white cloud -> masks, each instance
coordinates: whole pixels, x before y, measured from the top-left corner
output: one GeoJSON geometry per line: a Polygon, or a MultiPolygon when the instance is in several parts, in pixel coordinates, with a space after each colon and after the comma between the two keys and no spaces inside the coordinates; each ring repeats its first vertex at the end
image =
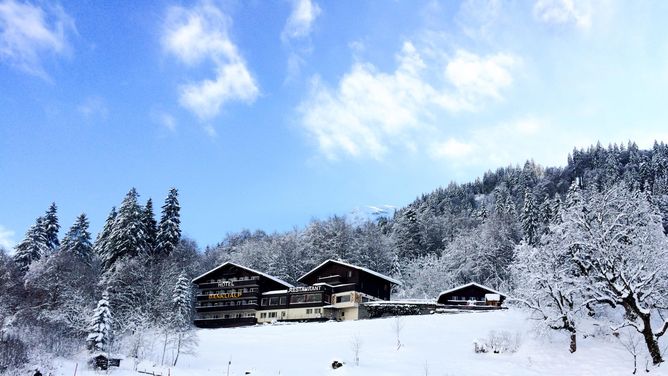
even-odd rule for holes
{"type": "Polygon", "coordinates": [[[509,54],[500,54],[481,56],[462,50],[458,51],[451,60],[425,61],[420,52],[411,42],[406,42],[397,57],[398,66],[393,73],[380,72],[373,64],[356,62],[340,81],[336,89],[329,88],[318,78],[313,80],[310,96],[300,104],[301,124],[310,136],[315,139],[321,152],[329,159],[335,159],[342,155],[380,160],[394,147],[401,147],[410,153],[432,144],[431,136],[439,134],[434,121],[434,115],[440,111],[456,112],[477,110],[489,100],[502,100],[502,90],[512,84],[511,70],[519,59],[509,54]]]}
{"type": "Polygon", "coordinates": [[[249,103],[254,101],[260,92],[237,47],[231,40],[228,32],[231,22],[230,18],[212,3],[204,1],[189,9],[177,6],[169,8],[162,41],[164,50],[173,55],[179,60],[189,66],[196,66],[205,61],[212,61],[216,67],[215,78],[186,84],[179,87],[181,105],[194,113],[202,120],[210,119],[218,115],[223,105],[230,101],[238,100],[249,103]]]}
{"type": "Polygon", "coordinates": [[[24,4],[11,0],[0,1],[0,59],[28,73],[47,79],[49,78],[42,66],[42,54],[62,55],[68,52],[69,46],[67,40],[68,33],[75,31],[74,21],[60,6],[56,5],[42,7],[28,3],[24,4]]]}
{"type": "Polygon", "coordinates": [[[292,11],[287,21],[281,34],[281,39],[285,42],[290,39],[303,38],[308,36],[312,30],[312,26],[316,18],[320,15],[321,11],[320,7],[315,3],[310,0],[292,0],[292,11]]]}
{"type": "Polygon", "coordinates": [[[591,28],[591,6],[587,0],[537,0],[534,5],[533,10],[534,17],[545,23],[558,24],[574,24],[581,29],[585,30],[591,28]]]}
{"type": "Polygon", "coordinates": [[[92,96],[85,99],[82,103],[77,106],[77,110],[86,120],[90,120],[94,118],[98,118],[102,120],[106,119],[108,115],[108,108],[103,98],[96,96],[92,96]]]}
{"type": "Polygon", "coordinates": [[[518,59],[510,54],[500,53],[486,57],[482,57],[466,51],[459,50],[451,61],[446,65],[445,75],[457,90],[456,96],[448,95],[442,98],[442,104],[451,110],[474,110],[481,101],[486,98],[501,99],[501,90],[511,85],[513,81],[510,70],[518,64],[518,59]]]}
{"type": "Polygon", "coordinates": [[[441,158],[458,159],[468,157],[474,150],[474,145],[472,144],[459,141],[453,138],[450,138],[444,142],[436,143],[431,146],[430,152],[433,158],[441,158]]]}
{"type": "Polygon", "coordinates": [[[4,248],[5,250],[10,251],[15,245],[15,241],[14,243],[13,237],[15,234],[15,232],[4,227],[4,226],[0,225],[0,248],[4,248]]]}

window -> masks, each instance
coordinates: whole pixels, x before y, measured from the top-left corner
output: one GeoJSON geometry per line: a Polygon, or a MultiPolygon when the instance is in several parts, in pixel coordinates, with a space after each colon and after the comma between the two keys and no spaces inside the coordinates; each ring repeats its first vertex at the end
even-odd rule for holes
{"type": "Polygon", "coordinates": [[[281,316],[284,317],[286,316],[286,312],[285,311],[281,311],[281,316]]]}
{"type": "Polygon", "coordinates": [[[301,294],[299,295],[294,295],[290,296],[290,302],[291,304],[300,303],[304,303],[305,301],[305,295],[301,294]]]}
{"type": "Polygon", "coordinates": [[[285,305],[286,303],[286,297],[282,296],[284,297],[280,297],[279,302],[280,305],[285,305]]]}
{"type": "Polygon", "coordinates": [[[271,318],[276,318],[277,316],[277,312],[269,312],[268,317],[271,318]]]}
{"type": "Polygon", "coordinates": [[[306,314],[312,314],[313,310],[314,309],[306,309],[306,314]]]}
{"type": "Polygon", "coordinates": [[[278,305],[279,303],[279,297],[273,297],[269,298],[269,305],[278,305]]]}
{"type": "Polygon", "coordinates": [[[348,271],[348,277],[351,278],[352,276],[352,271],[348,271]]]}
{"type": "Polygon", "coordinates": [[[260,312],[260,318],[265,318],[267,317],[267,313],[266,312],[262,312],[261,314],[260,312]]]}
{"type": "Polygon", "coordinates": [[[340,303],[349,302],[351,301],[351,296],[349,295],[344,295],[342,296],[337,296],[336,299],[336,303],[340,303]]]}
{"type": "Polygon", "coordinates": [[[319,308],[317,308],[314,310],[316,314],[320,314],[321,313],[321,309],[319,308]]]}
{"type": "Polygon", "coordinates": [[[267,306],[268,304],[268,299],[266,298],[262,298],[261,301],[261,305],[263,306],[267,306]]]}

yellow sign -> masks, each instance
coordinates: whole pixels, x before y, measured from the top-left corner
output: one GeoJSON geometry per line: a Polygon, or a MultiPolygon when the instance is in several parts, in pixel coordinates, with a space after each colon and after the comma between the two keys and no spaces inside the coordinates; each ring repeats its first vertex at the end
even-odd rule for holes
{"type": "Polygon", "coordinates": [[[240,293],[226,293],[210,294],[208,295],[208,299],[222,299],[237,298],[241,297],[242,293],[238,292],[240,293]]]}

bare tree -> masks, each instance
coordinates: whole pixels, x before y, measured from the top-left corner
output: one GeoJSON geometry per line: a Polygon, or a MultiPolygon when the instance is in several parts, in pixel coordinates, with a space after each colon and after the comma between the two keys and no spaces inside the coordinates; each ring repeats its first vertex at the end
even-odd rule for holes
{"type": "Polygon", "coordinates": [[[356,366],[359,366],[360,358],[360,351],[363,343],[360,336],[357,334],[352,337],[351,342],[351,348],[353,352],[356,366]]]}
{"type": "Polygon", "coordinates": [[[394,321],[393,322],[393,329],[396,336],[397,351],[398,350],[399,350],[403,344],[401,342],[401,333],[404,327],[404,322],[403,317],[399,316],[396,316],[394,321]]]}
{"type": "Polygon", "coordinates": [[[632,355],[634,368],[632,374],[636,374],[637,370],[637,357],[640,350],[640,344],[643,338],[637,334],[634,330],[630,330],[629,328],[626,328],[613,333],[613,334],[619,341],[626,350],[632,355]]]}

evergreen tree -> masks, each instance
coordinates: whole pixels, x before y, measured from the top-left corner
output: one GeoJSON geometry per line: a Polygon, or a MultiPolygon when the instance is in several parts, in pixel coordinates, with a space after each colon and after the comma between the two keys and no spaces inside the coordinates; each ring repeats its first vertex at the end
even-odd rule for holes
{"type": "Polygon", "coordinates": [[[91,235],[88,231],[89,223],[86,215],[83,213],[78,216],[75,222],[63,239],[61,246],[61,252],[69,252],[76,256],[89,265],[93,256],[93,248],[91,242],[91,235]]]}
{"type": "Polygon", "coordinates": [[[87,337],[87,347],[91,354],[104,353],[108,351],[108,346],[111,339],[111,326],[113,321],[109,305],[109,297],[106,291],[98,302],[96,309],[94,310],[89,329],[89,333],[87,337]]]}
{"type": "Polygon", "coordinates": [[[178,192],[176,188],[171,188],[162,208],[162,213],[157,236],[157,254],[164,256],[171,254],[178,244],[181,238],[180,219],[180,207],[178,199],[178,192]]]}
{"type": "Polygon", "coordinates": [[[103,259],[103,268],[108,271],[120,258],[133,257],[146,253],[146,239],[142,222],[143,216],[143,211],[137,202],[138,194],[135,188],[132,188],[125,197],[116,216],[103,259]]]}
{"type": "Polygon", "coordinates": [[[174,331],[176,336],[175,341],[175,345],[176,355],[172,365],[176,366],[178,359],[188,335],[192,328],[191,322],[192,318],[192,296],[191,283],[184,270],[179,276],[172,295],[172,310],[171,319],[169,325],[174,331]]]}
{"type": "Polygon", "coordinates": [[[143,217],[142,221],[144,226],[144,230],[146,235],[146,247],[149,253],[152,254],[156,251],[157,230],[157,222],[155,219],[153,209],[152,199],[149,198],[146,203],[143,213],[143,217]]]}
{"type": "Polygon", "coordinates": [[[48,251],[47,241],[43,223],[44,219],[42,217],[38,217],[35,224],[30,227],[26,234],[25,238],[15,248],[14,260],[21,271],[26,272],[32,263],[47,255],[48,251]]]}
{"type": "Polygon", "coordinates": [[[108,251],[108,246],[110,237],[113,230],[113,226],[115,219],[117,215],[116,208],[113,206],[108,216],[102,229],[98,235],[93,248],[94,252],[102,259],[104,260],[108,251]]]}
{"type": "Polygon", "coordinates": [[[521,221],[522,221],[522,228],[524,232],[524,238],[527,243],[532,245],[536,244],[539,236],[539,230],[540,226],[539,221],[539,215],[533,194],[527,189],[525,193],[523,209],[521,221]]]}
{"type": "Polygon", "coordinates": [[[47,250],[50,252],[54,252],[60,246],[58,237],[58,233],[60,228],[58,221],[57,212],[57,207],[55,203],[52,203],[49,208],[46,212],[42,223],[44,227],[44,234],[46,242],[47,250]]]}
{"type": "Polygon", "coordinates": [[[174,287],[172,297],[173,309],[170,322],[171,327],[178,330],[183,330],[189,328],[191,323],[192,301],[192,296],[191,283],[185,272],[181,272],[174,287]]]}

